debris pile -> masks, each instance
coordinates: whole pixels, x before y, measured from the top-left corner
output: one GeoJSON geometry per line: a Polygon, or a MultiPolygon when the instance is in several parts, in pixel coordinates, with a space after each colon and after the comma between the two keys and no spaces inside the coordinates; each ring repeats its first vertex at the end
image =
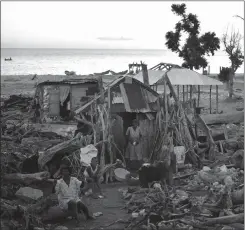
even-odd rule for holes
{"type": "MultiPolygon", "coordinates": [[[[127,228],[130,229],[134,228],[147,229],[211,229],[207,227],[216,224],[222,227],[235,224],[243,224],[244,202],[244,190],[243,185],[244,175],[242,170],[233,168],[228,168],[224,165],[211,168],[205,166],[201,171],[192,171],[194,175],[180,181],[181,186],[178,185],[168,189],[168,191],[163,190],[160,184],[156,183],[150,188],[129,187],[127,190],[119,190],[126,202],[126,207],[129,213],[132,213],[130,224],[127,228]]],[[[177,185],[179,176],[191,175],[190,168],[184,172],[179,172],[174,178],[177,185]]]]}
{"type": "MultiPolygon", "coordinates": [[[[32,122],[33,114],[29,112],[32,105],[32,99],[20,95],[11,97],[3,102],[1,108],[1,130],[2,134],[1,139],[1,173],[2,177],[1,198],[1,227],[4,229],[37,229],[37,225],[41,229],[49,229],[48,225],[44,224],[43,218],[50,207],[57,205],[58,201],[56,195],[52,193],[54,179],[58,177],[61,160],[65,158],[69,160],[73,169],[73,176],[81,179],[83,173],[81,172],[82,166],[80,159],[80,149],[90,144],[92,140],[92,136],[88,135],[83,137],[80,133],[75,136],[71,135],[64,135],[65,131],[61,135],[59,129],[57,132],[44,130],[44,125],[37,124],[32,122]]],[[[113,164],[106,165],[101,169],[100,176],[110,169],[122,164],[121,160],[113,164]]]]}
{"type": "MultiPolygon", "coordinates": [[[[172,112],[167,125],[162,125],[166,120],[163,114],[159,114],[159,127],[152,152],[152,160],[157,161],[165,160],[171,166],[171,154],[176,152],[176,146],[180,149],[184,149],[184,154],[179,154],[178,172],[170,174],[174,181],[174,187],[167,186],[163,188],[161,184],[156,182],[152,183],[150,188],[139,188],[139,178],[131,177],[129,173],[120,178],[116,173],[117,180],[126,180],[130,186],[126,191],[121,190],[122,196],[126,202],[126,208],[132,216],[127,229],[138,228],[147,229],[211,229],[212,225],[224,230],[228,226],[243,230],[244,202],[244,188],[243,184],[244,174],[244,123],[228,124],[220,125],[222,131],[218,131],[216,126],[208,126],[200,116],[196,116],[193,121],[189,120],[180,105],[172,112]],[[205,139],[196,141],[193,128],[196,123],[204,132],[205,139]],[[180,158],[186,154],[186,158],[180,158]]],[[[105,142],[111,147],[113,143],[110,136],[110,117],[106,109],[99,106],[93,114],[100,118],[100,124],[92,124],[94,133],[90,136],[83,136],[79,134],[75,136],[60,135],[55,132],[44,131],[41,126],[31,122],[31,115],[28,109],[31,105],[31,99],[20,95],[11,97],[3,102],[1,106],[1,167],[2,183],[0,204],[1,208],[1,228],[6,229],[35,229],[39,228],[48,229],[48,226],[43,224],[42,218],[47,209],[57,203],[57,197],[52,194],[53,179],[57,176],[60,162],[65,156],[71,163],[74,175],[80,179],[81,173],[80,149],[90,144],[93,138],[94,145],[102,144],[100,159],[103,163],[99,178],[108,171],[107,175],[118,166],[122,165],[122,161],[105,165],[104,158],[106,150],[105,142]],[[98,139],[102,131],[103,140],[98,139]]]]}
{"type": "Polygon", "coordinates": [[[28,112],[31,105],[32,99],[21,95],[18,96],[14,95],[2,102],[1,111],[1,130],[2,134],[1,139],[1,174],[2,178],[1,195],[1,227],[4,229],[34,229],[35,226],[44,227],[42,220],[43,213],[51,206],[57,204],[57,198],[52,193],[53,180],[52,177],[55,173],[59,164],[66,152],[71,153],[84,145],[84,138],[80,136],[75,138],[70,139],[53,132],[44,131],[40,125],[31,122],[32,115],[28,112]]]}

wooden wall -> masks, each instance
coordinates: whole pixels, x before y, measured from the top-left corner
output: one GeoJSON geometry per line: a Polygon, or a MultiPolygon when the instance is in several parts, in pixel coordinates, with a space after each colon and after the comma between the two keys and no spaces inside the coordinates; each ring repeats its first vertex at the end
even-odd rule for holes
{"type": "Polygon", "coordinates": [[[155,121],[156,120],[150,120],[141,116],[139,118],[139,124],[142,134],[143,138],[142,139],[142,150],[143,158],[144,158],[148,159],[146,158],[150,157],[151,151],[152,150],[154,141],[156,128],[155,121]]]}
{"type": "MultiPolygon", "coordinates": [[[[114,142],[119,150],[124,154],[125,146],[125,136],[123,124],[123,118],[118,115],[113,115],[113,119],[114,117],[115,119],[113,122],[112,129],[111,129],[113,137],[114,142]]],[[[113,149],[114,154],[115,152],[116,157],[118,157],[118,151],[114,146],[113,149]]]]}
{"type": "MultiPolygon", "coordinates": [[[[57,84],[49,85],[43,85],[40,87],[41,103],[41,116],[48,116],[46,117],[53,116],[59,116],[60,111],[60,101],[59,88],[60,84],[58,82],[57,84]],[[45,97],[44,93],[45,89],[46,89],[48,93],[45,97]],[[44,107],[45,104],[45,109],[44,107]]],[[[85,84],[74,85],[70,85],[71,89],[70,91],[71,105],[71,110],[73,111],[78,108],[80,107],[89,101],[93,95],[98,92],[98,85],[94,83],[83,83],[85,84]]]]}

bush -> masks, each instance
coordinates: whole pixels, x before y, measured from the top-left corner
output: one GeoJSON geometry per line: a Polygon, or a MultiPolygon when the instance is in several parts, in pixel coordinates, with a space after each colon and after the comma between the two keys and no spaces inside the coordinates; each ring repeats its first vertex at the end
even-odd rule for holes
{"type": "Polygon", "coordinates": [[[226,67],[222,67],[222,69],[221,69],[219,74],[218,75],[219,80],[223,82],[229,82],[229,80],[230,68],[226,67]]]}

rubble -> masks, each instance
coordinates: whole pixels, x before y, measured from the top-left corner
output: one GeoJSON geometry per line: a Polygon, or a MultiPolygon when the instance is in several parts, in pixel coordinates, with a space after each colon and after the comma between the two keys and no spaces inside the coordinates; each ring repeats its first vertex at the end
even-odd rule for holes
{"type": "MultiPolygon", "coordinates": [[[[143,229],[211,229],[212,224],[221,229],[226,229],[230,228],[243,229],[244,203],[244,123],[231,124],[226,122],[221,128],[222,132],[217,131],[217,127],[206,125],[207,131],[206,135],[213,138],[212,147],[213,157],[209,159],[210,149],[210,139],[206,138],[206,140],[197,144],[191,155],[186,150],[186,157],[179,161],[178,170],[173,176],[174,183],[173,187],[162,188],[160,183],[155,183],[149,188],[140,188],[138,176],[134,177],[130,174],[125,175],[125,179],[128,185],[128,189],[119,191],[125,201],[125,208],[132,216],[126,229],[138,228],[143,229]],[[195,155],[200,157],[200,167],[188,161],[195,155]]],[[[67,157],[74,168],[75,176],[79,177],[81,164],[80,159],[80,148],[86,146],[91,143],[91,136],[73,136],[57,134],[52,130],[45,129],[31,122],[31,116],[27,109],[30,105],[31,99],[20,95],[9,99],[2,104],[1,125],[2,138],[1,145],[1,173],[2,177],[1,196],[1,229],[27,229],[46,230],[50,228],[42,222],[41,217],[50,207],[57,205],[57,196],[51,193],[53,180],[52,176],[57,172],[56,168],[52,169],[52,163],[55,167],[63,157],[67,157]]],[[[111,164],[104,167],[100,176],[111,168],[115,168],[115,164],[111,164]]],[[[63,226],[59,226],[54,229],[68,229],[63,226]]],[[[164,146],[170,146],[171,142],[167,142],[164,146]]],[[[159,139],[165,137],[159,135],[159,139]]],[[[186,132],[189,127],[185,126],[186,132]]],[[[186,124],[190,125],[187,119],[186,124]]],[[[175,114],[175,119],[179,118],[175,114]]]]}
{"type": "Polygon", "coordinates": [[[204,227],[212,224],[227,225],[235,223],[243,224],[242,216],[244,212],[244,193],[243,182],[244,176],[240,169],[231,168],[229,169],[224,165],[212,168],[206,167],[199,171],[194,171],[194,169],[186,169],[182,172],[178,172],[179,176],[184,175],[191,171],[195,174],[175,183],[174,188],[169,187],[169,197],[165,190],[161,189],[160,184],[156,184],[151,188],[130,187],[126,190],[119,190],[126,203],[125,207],[132,216],[132,220],[128,228],[153,229],[208,229],[204,227]],[[224,210],[229,210],[232,215],[228,214],[224,216],[221,215],[224,210]],[[178,187],[178,182],[182,183],[178,187]],[[154,218],[151,216],[154,212],[154,218]]]}

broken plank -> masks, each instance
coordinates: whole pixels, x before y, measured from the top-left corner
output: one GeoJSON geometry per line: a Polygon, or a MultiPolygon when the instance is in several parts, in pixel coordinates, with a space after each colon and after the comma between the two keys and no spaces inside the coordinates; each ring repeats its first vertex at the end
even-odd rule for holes
{"type": "Polygon", "coordinates": [[[50,176],[49,172],[38,172],[40,173],[28,174],[15,173],[7,174],[2,176],[3,182],[14,183],[22,184],[27,185],[38,182],[40,182],[49,178],[50,176]]]}

